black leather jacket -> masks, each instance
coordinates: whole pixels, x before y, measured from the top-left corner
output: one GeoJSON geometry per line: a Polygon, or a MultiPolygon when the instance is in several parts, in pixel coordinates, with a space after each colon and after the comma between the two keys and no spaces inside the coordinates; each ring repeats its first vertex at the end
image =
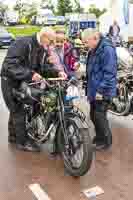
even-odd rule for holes
{"type": "MultiPolygon", "coordinates": [[[[32,77],[33,72],[36,72],[42,75],[43,75],[44,72],[47,71],[48,66],[47,61],[48,54],[47,50],[46,50],[38,44],[36,35],[32,35],[34,36],[29,36],[16,39],[16,40],[9,48],[7,54],[3,63],[1,72],[1,76],[6,77],[12,82],[16,82],[15,83],[23,81],[30,81],[32,77]]],[[[52,70],[53,70],[58,73],[58,69],[53,68],[52,70]]]]}

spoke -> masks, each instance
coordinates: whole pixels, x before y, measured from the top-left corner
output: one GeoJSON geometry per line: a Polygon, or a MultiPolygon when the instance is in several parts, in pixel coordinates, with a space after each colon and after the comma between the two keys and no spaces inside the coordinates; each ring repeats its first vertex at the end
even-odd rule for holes
{"type": "Polygon", "coordinates": [[[72,156],[71,161],[72,159],[73,166],[77,168],[80,167],[81,163],[83,159],[83,147],[80,147],[80,149],[78,149],[76,153],[72,156]]]}

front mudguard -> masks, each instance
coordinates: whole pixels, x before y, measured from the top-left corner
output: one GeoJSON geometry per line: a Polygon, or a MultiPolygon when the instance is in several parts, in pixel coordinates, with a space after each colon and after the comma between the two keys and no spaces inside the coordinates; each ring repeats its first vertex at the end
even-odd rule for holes
{"type": "Polygon", "coordinates": [[[77,124],[79,128],[81,128],[88,129],[89,127],[89,123],[87,122],[85,114],[81,111],[79,111],[81,110],[77,108],[73,108],[70,112],[66,112],[65,115],[66,118],[70,118],[74,120],[75,120],[75,121],[77,124]]]}

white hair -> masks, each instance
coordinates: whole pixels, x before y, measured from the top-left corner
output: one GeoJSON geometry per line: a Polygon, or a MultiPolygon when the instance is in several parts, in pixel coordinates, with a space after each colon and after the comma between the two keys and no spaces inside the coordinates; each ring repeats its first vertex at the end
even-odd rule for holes
{"type": "Polygon", "coordinates": [[[39,33],[40,37],[46,34],[47,35],[52,34],[50,35],[55,35],[55,32],[52,28],[48,27],[43,27],[40,31],[39,33]]]}
{"type": "Polygon", "coordinates": [[[41,29],[40,32],[37,33],[37,40],[40,45],[41,43],[41,37],[45,35],[47,37],[57,38],[56,37],[55,31],[51,28],[49,27],[45,27],[41,29]]]}
{"type": "Polygon", "coordinates": [[[89,37],[100,35],[99,36],[101,35],[100,32],[97,31],[97,29],[87,28],[89,29],[85,29],[82,33],[82,39],[87,39],[89,37]]]}

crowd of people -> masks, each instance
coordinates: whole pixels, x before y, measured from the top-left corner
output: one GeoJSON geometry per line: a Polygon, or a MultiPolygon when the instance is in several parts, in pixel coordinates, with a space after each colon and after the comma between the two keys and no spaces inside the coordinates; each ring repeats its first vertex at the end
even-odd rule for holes
{"type": "Polygon", "coordinates": [[[24,105],[15,99],[12,92],[13,88],[18,89],[23,81],[29,82],[34,81],[38,81],[45,77],[49,71],[55,76],[61,77],[64,79],[68,79],[75,75],[75,71],[80,67],[80,47],[83,46],[88,49],[88,55],[86,59],[86,94],[91,106],[90,113],[91,119],[95,126],[96,136],[92,142],[96,144],[96,150],[109,148],[112,144],[112,135],[107,118],[107,111],[111,100],[116,94],[116,85],[117,63],[117,58],[115,48],[112,43],[112,42],[102,36],[98,31],[87,29],[83,31],[82,36],[78,34],[75,40],[75,45],[66,37],[64,31],[56,31],[56,32],[49,28],[44,28],[39,32],[32,36],[24,37],[17,39],[10,47],[4,60],[1,73],[2,77],[1,82],[3,97],[10,113],[9,117],[8,126],[9,133],[8,142],[16,144],[17,149],[28,151],[39,151],[40,147],[34,142],[29,139],[26,132],[25,114],[24,105]]]}

